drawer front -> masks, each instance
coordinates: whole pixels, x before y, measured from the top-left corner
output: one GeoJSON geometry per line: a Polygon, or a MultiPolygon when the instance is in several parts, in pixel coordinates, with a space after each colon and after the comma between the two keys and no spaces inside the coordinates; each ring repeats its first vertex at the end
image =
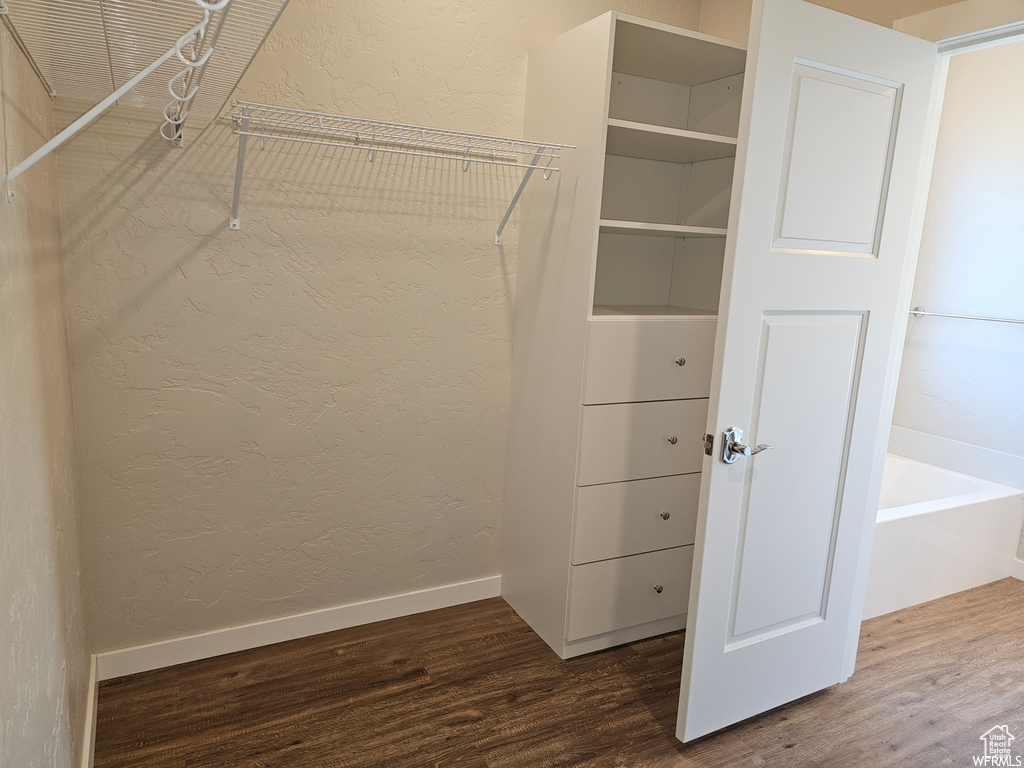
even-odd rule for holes
{"type": "Polygon", "coordinates": [[[588,404],[615,403],[708,397],[710,392],[710,382],[717,322],[714,317],[693,319],[665,320],[593,320],[589,322],[587,364],[583,403],[588,404]],[[685,361],[681,367],[676,361],[681,359],[685,361]]]}
{"type": "Polygon", "coordinates": [[[572,641],[682,614],[687,610],[693,552],[692,545],[571,567],[571,580],[567,640],[572,641]],[[662,588],[659,594],[656,585],[662,588]]]}
{"type": "Polygon", "coordinates": [[[692,474],[576,488],[575,525],[571,562],[575,565],[686,545],[694,544],[701,474],[692,474]]]}
{"type": "Polygon", "coordinates": [[[706,399],[583,406],[583,412],[577,485],[581,486],[700,472],[703,461],[702,435],[706,424],[708,403],[706,399]],[[669,441],[676,437],[675,445],[669,441]]]}

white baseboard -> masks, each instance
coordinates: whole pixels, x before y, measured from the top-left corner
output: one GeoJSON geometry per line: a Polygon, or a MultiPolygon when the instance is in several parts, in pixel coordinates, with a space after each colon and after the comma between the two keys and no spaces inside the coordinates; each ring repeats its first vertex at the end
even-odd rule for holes
{"type": "Polygon", "coordinates": [[[313,635],[500,596],[501,576],[489,577],[324,609],[137,646],[98,654],[96,658],[99,681],[313,635]]]}
{"type": "Polygon", "coordinates": [[[1011,576],[1019,580],[1024,581],[1024,560],[1019,559],[1015,559],[1011,571],[1011,576]]]}
{"type": "Polygon", "coordinates": [[[89,697],[87,701],[84,716],[83,739],[80,764],[82,768],[92,768],[94,760],[97,719],[98,691],[99,682],[97,656],[92,654],[90,658],[89,691],[89,697]]]}

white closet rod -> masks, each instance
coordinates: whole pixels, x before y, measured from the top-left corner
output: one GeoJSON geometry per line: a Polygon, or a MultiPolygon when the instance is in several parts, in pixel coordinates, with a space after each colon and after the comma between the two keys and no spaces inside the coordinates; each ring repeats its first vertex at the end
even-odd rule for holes
{"type": "Polygon", "coordinates": [[[959,314],[947,313],[930,312],[919,306],[908,311],[916,317],[920,317],[924,316],[974,320],[978,321],[993,322],[1012,324],[1024,324],[1024,319],[1005,318],[982,316],[975,316],[959,314]]]}
{"type": "Polygon", "coordinates": [[[161,135],[170,140],[180,137],[180,127],[189,113],[169,115],[168,111],[173,107],[191,103],[198,89],[198,81],[191,87],[191,77],[180,93],[174,90],[175,83],[198,69],[204,68],[213,52],[213,38],[208,45],[203,45],[212,12],[221,11],[227,8],[231,0],[222,0],[212,3],[201,0],[192,0],[203,12],[203,19],[178,39],[173,47],[73,122],[23,161],[10,170],[6,178],[7,200],[14,200],[12,184],[19,176],[61,145],[101,114],[140,82],[176,55],[184,65],[183,69],[173,76],[167,84],[172,98],[165,109],[165,125],[170,124],[175,127],[175,135],[168,137],[161,125],[161,135]],[[187,46],[192,46],[192,57],[187,59],[182,50],[187,46]]]}

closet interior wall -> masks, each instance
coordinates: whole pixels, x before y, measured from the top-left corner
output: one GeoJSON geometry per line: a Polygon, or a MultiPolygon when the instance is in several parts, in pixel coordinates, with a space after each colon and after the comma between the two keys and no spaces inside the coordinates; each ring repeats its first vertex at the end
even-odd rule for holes
{"type": "MultiPolygon", "coordinates": [[[[79,549],[79,530],[68,346],[60,236],[57,168],[51,157],[22,185],[18,206],[0,201],[0,533],[0,659],[0,766],[80,766],[89,698],[90,656],[87,645],[79,549]]],[[[4,159],[3,171],[52,135],[51,101],[5,26],[0,25],[0,146],[4,159]]]]}
{"type": "MultiPolygon", "coordinates": [[[[150,113],[118,106],[59,152],[86,554],[96,653],[498,574],[517,248],[516,213],[502,248],[493,244],[494,230],[520,180],[521,172],[381,155],[369,164],[364,155],[249,141],[240,233],[227,230],[237,146],[229,125],[216,124],[177,151],[161,145],[150,113]]],[[[607,10],[604,2],[347,3],[336,0],[314,4],[295,1],[288,7],[234,95],[238,99],[497,135],[522,135],[528,49],[607,10]]],[[[690,28],[700,20],[697,0],[637,0],[622,4],[634,13],[690,28]]],[[[80,113],[82,105],[60,102],[58,122],[80,113]]],[[[536,175],[530,187],[559,183],[536,175]]]]}
{"type": "MultiPolygon", "coordinates": [[[[242,233],[226,229],[237,144],[227,125],[192,126],[184,150],[171,150],[157,139],[151,113],[118,106],[59,151],[60,197],[68,292],[90,626],[99,652],[498,574],[517,248],[515,218],[503,248],[494,248],[493,231],[519,181],[519,173],[381,156],[376,160],[312,148],[250,146],[242,233]]],[[[241,99],[491,134],[518,134],[523,126],[527,50],[608,10],[606,2],[445,2],[410,6],[397,0],[369,4],[296,2],[287,9],[234,94],[241,99]]],[[[697,0],[629,0],[614,4],[617,10],[693,30],[715,14],[697,0]]],[[[56,130],[88,105],[59,99],[56,130]]]]}

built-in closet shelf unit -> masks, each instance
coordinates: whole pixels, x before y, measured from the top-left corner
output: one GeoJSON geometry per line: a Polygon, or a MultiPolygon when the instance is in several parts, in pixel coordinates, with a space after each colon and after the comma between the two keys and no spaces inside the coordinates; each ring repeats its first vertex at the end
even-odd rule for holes
{"type": "Polygon", "coordinates": [[[503,596],[563,659],[685,626],[712,365],[746,53],[737,43],[612,12],[579,26],[529,53],[525,135],[578,145],[555,185],[538,185],[528,194],[521,217],[503,544],[503,596]]]}

